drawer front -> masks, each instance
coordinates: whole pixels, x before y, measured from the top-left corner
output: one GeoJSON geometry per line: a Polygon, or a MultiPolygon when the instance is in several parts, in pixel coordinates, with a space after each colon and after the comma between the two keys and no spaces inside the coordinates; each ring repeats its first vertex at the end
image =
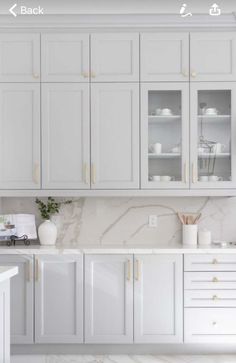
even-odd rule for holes
{"type": "Polygon", "coordinates": [[[220,254],[208,254],[204,255],[186,255],[184,258],[184,270],[187,271],[236,271],[236,255],[220,254]]]}
{"type": "Polygon", "coordinates": [[[199,273],[193,272],[185,272],[184,275],[184,289],[188,290],[192,290],[199,289],[197,290],[212,289],[216,290],[223,289],[236,289],[236,272],[197,272],[199,273]]]}
{"type": "Polygon", "coordinates": [[[217,342],[222,343],[222,341],[225,343],[236,343],[236,308],[185,308],[185,337],[184,341],[188,343],[215,343],[217,342]]]}
{"type": "Polygon", "coordinates": [[[189,290],[184,292],[184,306],[187,307],[236,307],[236,290],[189,290]]]}

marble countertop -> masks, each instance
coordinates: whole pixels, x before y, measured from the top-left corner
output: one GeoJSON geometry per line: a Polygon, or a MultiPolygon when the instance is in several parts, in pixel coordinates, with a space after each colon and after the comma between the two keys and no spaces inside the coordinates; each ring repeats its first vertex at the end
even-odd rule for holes
{"type": "Polygon", "coordinates": [[[14,266],[16,267],[8,266],[0,266],[0,283],[8,279],[9,279],[14,276],[18,273],[18,267],[14,266]]]}
{"type": "Polygon", "coordinates": [[[25,246],[12,247],[0,246],[0,254],[168,254],[177,254],[175,253],[184,254],[201,254],[205,253],[209,254],[211,253],[236,254],[236,247],[222,247],[211,245],[213,246],[201,247],[192,247],[184,246],[180,244],[166,245],[150,245],[145,245],[130,246],[112,245],[110,246],[106,245],[100,246],[96,245],[92,246],[85,245],[73,246],[68,245],[64,246],[43,246],[37,245],[27,247],[25,246]]]}

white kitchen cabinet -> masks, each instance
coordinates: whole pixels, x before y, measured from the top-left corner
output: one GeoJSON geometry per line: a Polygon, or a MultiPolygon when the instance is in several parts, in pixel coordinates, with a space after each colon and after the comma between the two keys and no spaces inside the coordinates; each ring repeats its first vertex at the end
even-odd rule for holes
{"type": "Polygon", "coordinates": [[[83,260],[82,255],[41,255],[35,257],[35,343],[83,343],[83,260]]]}
{"type": "Polygon", "coordinates": [[[196,189],[208,189],[215,188],[224,189],[236,187],[236,107],[234,102],[236,95],[236,85],[232,82],[197,82],[191,85],[191,100],[190,107],[191,111],[190,124],[190,128],[191,132],[190,136],[191,174],[191,188],[196,189]]]}
{"type": "Polygon", "coordinates": [[[34,340],[34,286],[33,282],[34,278],[33,269],[33,255],[0,255],[0,266],[18,266],[18,274],[11,279],[10,290],[10,308],[11,322],[10,326],[11,334],[11,344],[31,344],[34,340]]]}
{"type": "Polygon", "coordinates": [[[42,169],[42,183],[44,189],[86,189],[90,188],[90,136],[89,113],[89,86],[86,84],[73,84],[63,83],[61,84],[49,83],[42,86],[42,169]]]}
{"type": "Polygon", "coordinates": [[[10,282],[11,281],[7,280],[5,281],[1,281],[0,284],[0,362],[3,363],[10,363],[10,282]]]}
{"type": "Polygon", "coordinates": [[[28,33],[2,33],[0,36],[0,82],[40,82],[40,34],[28,33]]]}
{"type": "Polygon", "coordinates": [[[0,136],[0,189],[39,189],[41,184],[40,177],[40,85],[27,83],[22,84],[10,83],[2,83],[0,86],[0,127],[1,131],[0,136]]]}
{"type": "Polygon", "coordinates": [[[93,189],[131,189],[139,188],[139,88],[138,84],[123,83],[109,84],[103,84],[92,84],[91,89],[91,185],[93,189]]]}
{"type": "Polygon", "coordinates": [[[236,36],[235,32],[203,32],[199,33],[190,33],[190,73],[191,81],[236,81],[236,36]]]}
{"type": "Polygon", "coordinates": [[[181,343],[183,340],[183,260],[182,255],[134,255],[134,343],[181,343]]]}
{"type": "Polygon", "coordinates": [[[139,33],[124,33],[95,33],[91,34],[91,82],[124,82],[139,81],[139,33]]]}
{"type": "Polygon", "coordinates": [[[189,188],[189,91],[189,85],[186,83],[148,83],[141,85],[141,108],[142,112],[141,117],[141,187],[144,189],[148,188],[152,189],[185,188],[189,188]]]}
{"type": "Polygon", "coordinates": [[[133,255],[85,255],[85,343],[133,343],[133,255]]]}
{"type": "Polygon", "coordinates": [[[74,33],[51,33],[49,34],[42,34],[41,43],[42,80],[44,82],[89,82],[89,35],[85,33],[78,34],[74,33]]]}
{"type": "Polygon", "coordinates": [[[141,63],[141,67],[140,71],[141,75],[141,81],[155,82],[160,81],[189,81],[189,33],[180,33],[176,32],[172,33],[160,32],[158,33],[147,33],[141,34],[141,43],[140,47],[141,63]]]}

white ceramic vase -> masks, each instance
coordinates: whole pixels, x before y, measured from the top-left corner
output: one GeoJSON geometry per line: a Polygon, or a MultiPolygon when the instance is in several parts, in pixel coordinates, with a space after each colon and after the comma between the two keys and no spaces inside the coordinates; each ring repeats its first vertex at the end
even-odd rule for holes
{"type": "Polygon", "coordinates": [[[51,245],[55,245],[57,237],[57,228],[55,224],[49,220],[45,220],[38,228],[38,234],[40,242],[41,245],[45,245],[46,246],[51,245]]]}

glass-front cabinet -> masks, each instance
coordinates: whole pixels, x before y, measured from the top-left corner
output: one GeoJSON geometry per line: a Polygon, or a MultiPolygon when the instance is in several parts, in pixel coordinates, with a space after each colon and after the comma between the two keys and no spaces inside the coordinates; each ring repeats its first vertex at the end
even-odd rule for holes
{"type": "Polygon", "coordinates": [[[190,184],[191,188],[235,188],[236,184],[236,123],[236,85],[233,83],[226,83],[218,82],[208,83],[199,83],[191,84],[190,125],[191,134],[190,139],[190,165],[191,163],[190,184]]]}
{"type": "Polygon", "coordinates": [[[141,182],[142,188],[158,189],[181,188],[189,188],[189,84],[163,83],[148,83],[142,85],[141,122],[141,139],[142,143],[141,168],[141,182]]]}

